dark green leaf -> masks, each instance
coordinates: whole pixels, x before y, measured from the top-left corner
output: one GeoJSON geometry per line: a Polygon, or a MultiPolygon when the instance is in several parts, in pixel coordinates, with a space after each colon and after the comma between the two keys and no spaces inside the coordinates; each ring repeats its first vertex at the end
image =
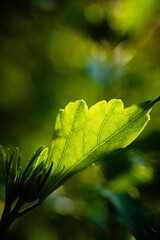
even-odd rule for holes
{"type": "Polygon", "coordinates": [[[96,188],[96,192],[101,196],[109,200],[111,204],[111,210],[112,214],[116,219],[130,230],[137,240],[152,240],[150,239],[159,240],[160,238],[160,214],[159,217],[158,217],[152,213],[147,209],[140,204],[139,202],[132,198],[127,194],[120,194],[114,193],[101,186],[100,186],[96,188]]]}

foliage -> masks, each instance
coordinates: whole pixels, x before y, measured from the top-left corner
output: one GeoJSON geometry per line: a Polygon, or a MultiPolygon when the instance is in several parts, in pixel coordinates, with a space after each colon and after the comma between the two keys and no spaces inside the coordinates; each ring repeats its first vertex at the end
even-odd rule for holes
{"type": "Polygon", "coordinates": [[[133,234],[137,240],[142,240],[140,239],[146,240],[153,239],[158,240],[160,236],[160,216],[154,214],[143,206],[137,201],[129,195],[127,194],[120,194],[114,193],[105,188],[101,186],[97,186],[99,187],[96,187],[96,192],[101,196],[109,200],[111,204],[111,210],[112,214],[117,220],[118,221],[127,227],[133,234]]]}
{"type": "Polygon", "coordinates": [[[121,100],[114,99],[108,102],[102,101],[94,105],[88,110],[86,103],[82,100],[77,101],[74,103],[69,103],[65,108],[65,110],[61,110],[57,118],[50,154],[48,159],[52,159],[54,166],[52,189],[56,189],[60,185],[70,176],[71,176],[80,170],[93,163],[104,156],[109,154],[130,144],[140,133],[149,121],[149,112],[154,103],[159,100],[159,98],[153,102],[149,101],[123,109],[123,104],[121,100]]]}
{"type": "Polygon", "coordinates": [[[0,226],[1,236],[2,238],[8,228],[15,219],[23,215],[34,208],[40,205],[46,197],[67,180],[71,176],[95,162],[104,156],[109,154],[119,149],[124,148],[132,142],[140,133],[149,121],[149,113],[153,105],[160,100],[160,97],[153,101],[149,101],[136,105],[124,109],[123,104],[121,100],[114,99],[108,102],[102,101],[96,104],[89,109],[83,100],[79,100],[74,103],[69,103],[65,108],[65,110],[60,110],[57,119],[55,127],[55,132],[49,154],[47,148],[41,147],[34,155],[26,167],[22,174],[19,164],[20,159],[19,156],[18,148],[14,151],[10,157],[8,153],[5,154],[2,150],[2,158],[4,158],[4,171],[6,195],[5,206],[0,226]],[[27,203],[33,203],[28,207],[22,210],[22,207],[27,203]]]}
{"type": "MultiPolygon", "coordinates": [[[[1,2],[0,15],[0,50],[1,54],[0,63],[0,143],[5,149],[10,148],[12,153],[16,145],[21,149],[20,153],[22,169],[25,169],[26,163],[31,159],[34,151],[44,144],[50,146],[52,130],[58,109],[70,102],[74,102],[78,99],[84,99],[89,107],[97,102],[114,98],[123,99],[124,105],[126,106],[159,96],[160,88],[159,16],[160,8],[159,0],[111,0],[105,1],[89,0],[78,1],[70,0],[6,0],[1,2]]],[[[112,192],[129,194],[135,198],[139,198],[144,206],[159,214],[160,193],[159,189],[160,177],[160,153],[159,149],[160,129],[159,103],[152,113],[152,120],[143,133],[134,142],[124,149],[103,157],[103,159],[80,173],[75,175],[47,198],[41,206],[18,220],[12,226],[6,237],[7,240],[13,239],[36,240],[42,239],[51,240],[71,239],[82,240],[129,240],[134,238],[130,232],[114,220],[107,204],[102,201],[91,190],[96,183],[104,185],[112,192]]],[[[0,217],[4,208],[5,198],[5,189],[3,179],[3,164],[0,160],[0,217]]]]}

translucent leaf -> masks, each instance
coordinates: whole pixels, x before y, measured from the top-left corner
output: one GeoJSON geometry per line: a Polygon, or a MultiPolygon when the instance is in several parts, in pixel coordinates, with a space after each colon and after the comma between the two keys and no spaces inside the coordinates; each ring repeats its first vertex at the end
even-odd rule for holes
{"type": "Polygon", "coordinates": [[[160,98],[158,98],[154,101],[147,101],[124,109],[122,101],[118,99],[113,99],[107,103],[106,101],[101,101],[89,108],[89,110],[84,100],[79,100],[70,103],[63,109],[58,114],[55,126],[55,130],[49,156],[49,161],[53,161],[53,167],[51,175],[52,179],[51,184],[51,191],[55,190],[59,186],[69,177],[96,161],[105,155],[107,155],[119,149],[124,148],[132,142],[142,131],[150,119],[149,114],[151,108],[160,98]]]}

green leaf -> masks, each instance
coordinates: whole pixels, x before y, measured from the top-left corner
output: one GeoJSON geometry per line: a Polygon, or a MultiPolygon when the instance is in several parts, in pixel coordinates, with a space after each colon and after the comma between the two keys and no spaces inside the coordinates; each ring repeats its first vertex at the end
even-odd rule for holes
{"type": "Polygon", "coordinates": [[[137,201],[131,197],[127,194],[120,194],[112,192],[102,186],[98,186],[94,189],[99,195],[106,199],[110,201],[111,205],[111,208],[110,208],[112,216],[119,222],[123,224],[125,226],[130,230],[137,240],[148,240],[153,239],[157,240],[160,239],[160,215],[157,215],[153,213],[148,209],[141,205],[139,201],[137,201]]]}
{"type": "Polygon", "coordinates": [[[28,163],[22,176],[21,179],[20,185],[24,183],[32,173],[34,170],[36,166],[34,165],[38,165],[39,161],[40,158],[41,160],[41,156],[43,153],[43,156],[45,151],[46,153],[46,148],[43,146],[39,148],[35,153],[31,159],[28,163]]]}
{"type": "Polygon", "coordinates": [[[124,109],[122,101],[117,99],[113,99],[107,103],[106,101],[99,102],[88,109],[88,108],[84,100],[78,100],[74,103],[72,102],[67,105],[64,110],[60,110],[56,121],[54,134],[49,156],[49,161],[53,161],[52,180],[50,192],[54,190],[59,186],[64,183],[65,180],[77,172],[90,165],[105,155],[107,155],[119,149],[124,148],[132,142],[142,131],[150,119],[149,114],[151,108],[160,98],[158,98],[154,101],[147,101],[143,103],[129,107],[124,109]]]}
{"type": "Polygon", "coordinates": [[[31,202],[39,198],[44,199],[41,195],[42,195],[42,191],[46,197],[45,191],[46,187],[45,184],[47,181],[49,177],[53,164],[52,162],[47,161],[48,155],[48,149],[43,146],[38,149],[29,162],[26,167],[25,171],[24,171],[19,184],[19,192],[20,196],[19,199],[21,199],[25,202],[31,202]]]}

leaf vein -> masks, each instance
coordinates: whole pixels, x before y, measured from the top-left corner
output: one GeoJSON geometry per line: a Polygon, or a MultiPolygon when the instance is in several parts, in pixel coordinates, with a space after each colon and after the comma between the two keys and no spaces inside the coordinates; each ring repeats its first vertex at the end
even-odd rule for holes
{"type": "MultiPolygon", "coordinates": [[[[85,159],[92,153],[98,149],[96,148],[98,148],[106,143],[106,142],[111,143],[107,141],[109,141],[109,140],[125,128],[129,125],[135,121],[140,117],[141,117],[146,110],[145,108],[143,111],[131,120],[129,121],[131,122],[129,122],[123,126],[109,137],[104,141],[100,144],[95,147],[91,150],[76,163],[69,169],[68,170],[65,174],[61,176],[61,177],[57,182],[54,187],[55,187],[64,179],[67,174],[68,176],[69,171],[70,173],[72,169],[73,169],[85,159]]],[[[146,116],[149,115],[148,113],[146,116]]]]}

